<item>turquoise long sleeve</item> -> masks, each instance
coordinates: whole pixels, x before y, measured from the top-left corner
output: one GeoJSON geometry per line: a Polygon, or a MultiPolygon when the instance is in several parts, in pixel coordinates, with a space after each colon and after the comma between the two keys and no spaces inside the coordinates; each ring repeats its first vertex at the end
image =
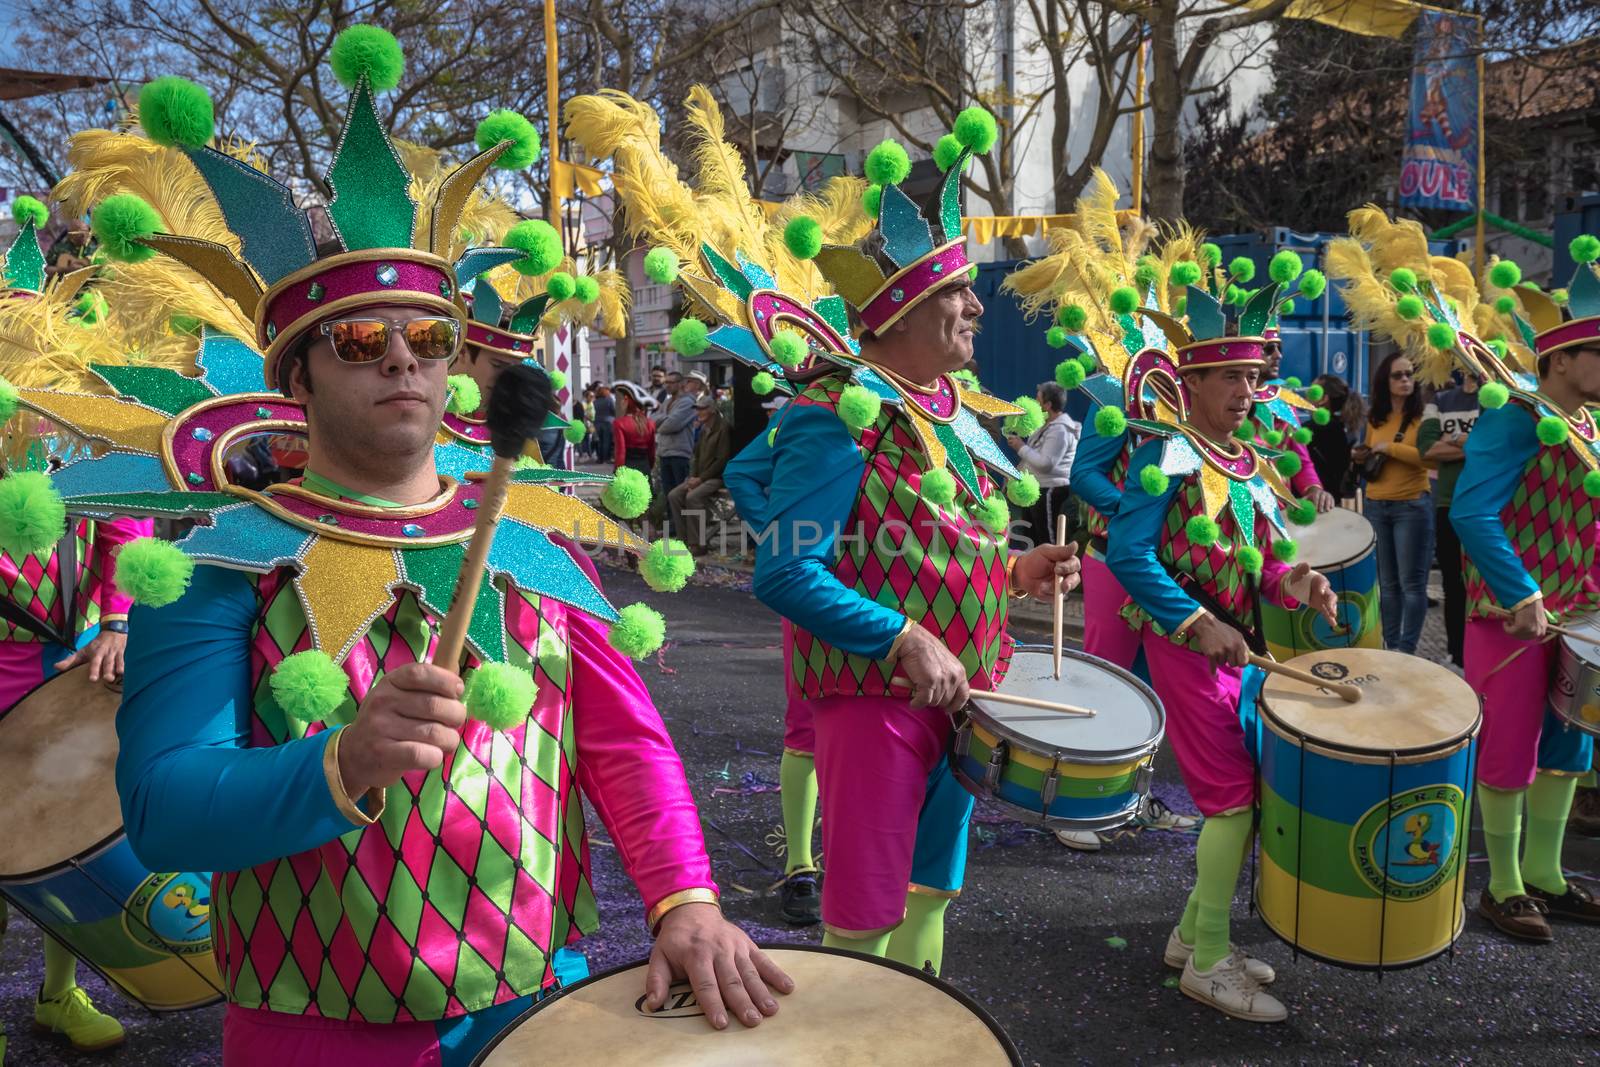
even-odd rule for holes
{"type": "Polygon", "coordinates": [[[1527,465],[1540,448],[1533,416],[1525,410],[1510,404],[1482,412],[1467,438],[1463,466],[1453,492],[1449,518],[1465,551],[1500,605],[1508,608],[1537,594],[1541,590],[1518,557],[1507,536],[1501,514],[1514,495],[1527,465]]]}

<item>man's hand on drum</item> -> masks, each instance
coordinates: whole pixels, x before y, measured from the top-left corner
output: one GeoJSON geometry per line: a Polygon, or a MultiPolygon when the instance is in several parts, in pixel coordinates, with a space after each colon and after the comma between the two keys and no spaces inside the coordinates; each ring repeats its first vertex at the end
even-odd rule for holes
{"type": "Polygon", "coordinates": [[[436,769],[458,745],[467,710],[460,699],[464,689],[461,679],[447,669],[427,663],[407,663],[387,673],[366,695],[355,718],[340,741],[338,755],[341,780],[353,800],[372,788],[392,785],[409,771],[436,769]]]}
{"type": "Polygon", "coordinates": [[[911,688],[911,705],[918,707],[934,706],[955,712],[964,706],[969,698],[969,688],[966,668],[944,643],[922,626],[912,626],[903,638],[897,662],[911,688]]]}
{"type": "Polygon", "coordinates": [[[1303,562],[1296,565],[1284,580],[1284,588],[1289,594],[1321,615],[1337,630],[1340,625],[1338,614],[1338,598],[1327,578],[1319,572],[1314,571],[1308,563],[1303,562]]]}
{"type": "Polygon", "coordinates": [[[111,684],[119,681],[123,673],[127,634],[102,630],[93,640],[70,656],[56,663],[54,668],[61,673],[87,662],[90,681],[111,684]]]}
{"type": "Polygon", "coordinates": [[[672,982],[686,979],[711,1026],[719,1030],[727,1027],[730,1013],[747,1027],[758,1026],[764,1016],[775,1015],[780,1008],[771,991],[787,994],[794,990],[794,981],[769,959],[738,926],[726,920],[717,906],[707,903],[689,903],[673,908],[662,918],[646,972],[646,1007],[653,1011],[664,1005],[672,982]]]}
{"type": "Polygon", "coordinates": [[[1504,624],[1504,629],[1510,636],[1524,640],[1533,641],[1543,640],[1548,634],[1548,616],[1545,610],[1542,598],[1537,597],[1532,601],[1525,603],[1512,614],[1504,624]]]}
{"type": "Polygon", "coordinates": [[[1203,615],[1192,624],[1191,631],[1195,650],[1207,657],[1213,667],[1228,666],[1242,667],[1248,662],[1249,648],[1242,635],[1235,629],[1210,615],[1203,615]]]}
{"type": "Polygon", "coordinates": [[[1319,485],[1312,487],[1308,495],[1313,503],[1318,514],[1329,512],[1337,505],[1336,499],[1323,487],[1319,485]]]}
{"type": "Polygon", "coordinates": [[[1077,544],[1069,543],[1065,545],[1048,544],[1036,546],[1015,561],[1011,575],[1012,584],[1018,592],[1042,598],[1054,596],[1054,580],[1058,575],[1062,580],[1062,593],[1069,592],[1079,586],[1081,563],[1077,558],[1077,544]]]}

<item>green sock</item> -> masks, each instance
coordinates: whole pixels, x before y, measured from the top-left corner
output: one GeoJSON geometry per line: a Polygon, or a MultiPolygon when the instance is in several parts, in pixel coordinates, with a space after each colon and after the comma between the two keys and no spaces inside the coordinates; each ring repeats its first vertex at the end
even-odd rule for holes
{"type": "Polygon", "coordinates": [[[930,963],[936,976],[941,969],[944,940],[944,917],[951,898],[912,892],[907,895],[906,918],[892,934],[886,952],[887,957],[922,970],[930,963]]]}
{"type": "Polygon", "coordinates": [[[845,950],[868,956],[885,957],[892,933],[888,931],[868,938],[852,938],[840,936],[830,931],[824,930],[823,947],[845,950]]]}
{"type": "Polygon", "coordinates": [[[1479,784],[1476,793],[1486,850],[1490,866],[1489,890],[1492,897],[1500,902],[1525,892],[1518,858],[1524,790],[1501,790],[1479,784]]]}
{"type": "Polygon", "coordinates": [[[1579,787],[1587,789],[1593,789],[1600,785],[1600,772],[1592,769],[1578,779],[1578,783],[1579,787]]]}
{"type": "Polygon", "coordinates": [[[785,749],[780,762],[780,797],[786,841],[786,873],[815,866],[812,848],[813,831],[818,793],[814,756],[795,752],[785,749]]]}
{"type": "Polygon", "coordinates": [[[41,994],[41,999],[50,1000],[69,992],[76,985],[77,959],[72,953],[53,938],[47,936],[44,940],[44,978],[41,994]]]}
{"type": "Polygon", "coordinates": [[[1196,854],[1197,878],[1194,893],[1194,968],[1207,971],[1229,953],[1229,923],[1231,903],[1252,828],[1252,812],[1246,811],[1207,818],[1198,840],[1196,854]]]}
{"type": "Polygon", "coordinates": [[[1559,895],[1566,892],[1567,884],[1562,872],[1561,855],[1566,826],[1578,781],[1575,777],[1540,772],[1527,791],[1527,825],[1522,863],[1523,881],[1551,894],[1559,895]]]}
{"type": "Polygon", "coordinates": [[[1179,935],[1184,944],[1193,947],[1196,937],[1196,923],[1198,915],[1199,901],[1198,887],[1194,887],[1189,895],[1179,925],[1179,935]]]}

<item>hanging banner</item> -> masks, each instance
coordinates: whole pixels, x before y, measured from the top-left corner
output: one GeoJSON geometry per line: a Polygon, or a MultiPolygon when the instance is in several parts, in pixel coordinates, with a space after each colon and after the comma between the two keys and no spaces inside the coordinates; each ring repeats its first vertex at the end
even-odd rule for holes
{"type": "Polygon", "coordinates": [[[1430,10],[1419,13],[1406,146],[1402,161],[1399,202],[1402,207],[1443,209],[1455,212],[1475,212],[1476,175],[1482,147],[1477,142],[1479,94],[1476,57],[1479,33],[1476,19],[1457,14],[1430,10]]]}

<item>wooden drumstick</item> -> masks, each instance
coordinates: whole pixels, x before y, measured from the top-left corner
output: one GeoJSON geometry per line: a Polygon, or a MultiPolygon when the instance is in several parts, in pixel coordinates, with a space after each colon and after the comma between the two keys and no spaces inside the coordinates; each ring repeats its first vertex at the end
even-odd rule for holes
{"type": "MultiPolygon", "coordinates": [[[[1064,609],[1063,578],[1057,573],[1053,580],[1053,675],[1055,680],[1060,680],[1062,670],[1064,609]]],[[[1064,546],[1066,542],[1067,516],[1063,513],[1056,516],[1055,541],[1057,546],[1064,546]]]]}
{"type": "Polygon", "coordinates": [[[1320,678],[1313,674],[1279,662],[1271,658],[1251,653],[1248,660],[1251,664],[1265,671],[1282,675],[1316,687],[1331,690],[1347,703],[1355,703],[1361,701],[1361,691],[1359,687],[1348,683],[1340,683],[1320,678]]]}
{"type": "MultiPolygon", "coordinates": [[[[968,690],[972,697],[987,699],[995,702],[1052,711],[1079,717],[1095,717],[1095,710],[1088,708],[1035,698],[987,690],[973,688],[968,690]]],[[[904,678],[894,678],[891,683],[893,688],[908,689],[912,688],[911,683],[904,678]]]]}

